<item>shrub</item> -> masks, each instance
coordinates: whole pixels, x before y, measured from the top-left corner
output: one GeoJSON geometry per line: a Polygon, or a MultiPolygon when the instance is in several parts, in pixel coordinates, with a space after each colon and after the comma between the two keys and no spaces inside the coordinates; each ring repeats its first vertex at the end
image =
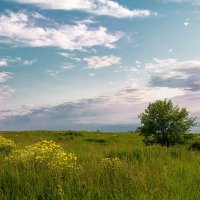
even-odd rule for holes
{"type": "Polygon", "coordinates": [[[62,168],[60,169],[69,168],[73,169],[77,167],[76,163],[77,157],[72,153],[66,153],[64,152],[62,147],[54,142],[55,141],[50,141],[42,140],[42,141],[32,145],[26,146],[24,149],[20,150],[16,150],[11,153],[6,159],[9,163],[18,164],[25,166],[43,167],[46,168],[55,169],[62,168]]]}
{"type": "Polygon", "coordinates": [[[77,131],[66,131],[66,133],[65,131],[63,135],[68,136],[83,136],[83,134],[77,131]]]}
{"type": "Polygon", "coordinates": [[[195,150],[196,150],[200,151],[200,141],[196,141],[194,142],[190,145],[190,149],[195,150]]]}
{"type": "Polygon", "coordinates": [[[15,147],[16,149],[16,145],[12,140],[4,138],[5,137],[0,136],[0,151],[6,152],[7,153],[11,152],[15,147]]]}
{"type": "Polygon", "coordinates": [[[185,134],[189,134],[190,128],[196,125],[196,118],[194,117],[189,117],[189,113],[186,108],[179,108],[178,106],[174,106],[171,100],[165,100],[158,100],[153,103],[150,103],[148,107],[146,108],[144,112],[139,115],[140,121],[141,119],[142,126],[138,128],[139,133],[145,137],[144,142],[148,145],[156,144],[161,144],[162,146],[166,146],[168,147],[176,144],[180,144],[184,142],[187,137],[185,137],[185,134]]]}
{"type": "Polygon", "coordinates": [[[100,143],[104,143],[109,142],[105,139],[96,139],[92,138],[89,138],[85,139],[85,141],[90,142],[100,143]]]}

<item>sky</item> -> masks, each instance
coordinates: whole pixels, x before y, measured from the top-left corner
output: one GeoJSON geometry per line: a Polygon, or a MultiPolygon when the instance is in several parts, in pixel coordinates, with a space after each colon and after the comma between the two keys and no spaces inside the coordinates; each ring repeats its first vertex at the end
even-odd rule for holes
{"type": "Polygon", "coordinates": [[[133,130],[141,124],[137,116],[143,112],[150,102],[160,99],[171,99],[175,105],[188,108],[191,116],[197,116],[198,125],[191,131],[200,132],[200,42],[200,0],[72,0],[0,0],[0,130],[62,130],[67,129],[86,130],[121,131],[133,130]]]}

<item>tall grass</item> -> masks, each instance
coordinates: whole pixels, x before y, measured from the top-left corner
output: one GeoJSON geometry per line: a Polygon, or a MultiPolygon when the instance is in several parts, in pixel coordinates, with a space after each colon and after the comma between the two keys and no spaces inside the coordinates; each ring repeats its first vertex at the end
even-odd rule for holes
{"type": "Polygon", "coordinates": [[[26,132],[24,133],[14,132],[12,133],[0,133],[5,137],[14,140],[19,148],[24,148],[25,145],[29,145],[44,139],[53,140],[62,146],[66,152],[70,152],[75,153],[78,159],[77,162],[81,167],[75,170],[63,169],[52,170],[52,169],[36,167],[32,165],[26,167],[19,165],[15,166],[4,161],[5,154],[1,154],[0,169],[0,200],[14,200],[36,199],[40,200],[44,199],[61,200],[101,200],[110,200],[114,199],[125,200],[153,200],[157,199],[168,200],[200,200],[200,155],[198,151],[192,151],[186,146],[180,146],[168,148],[158,146],[146,147],[142,144],[142,138],[136,134],[118,133],[93,133],[81,132],[80,134],[61,132],[26,132]],[[120,161],[115,163],[115,158],[120,161]],[[72,140],[67,138],[73,136],[72,140]]]}

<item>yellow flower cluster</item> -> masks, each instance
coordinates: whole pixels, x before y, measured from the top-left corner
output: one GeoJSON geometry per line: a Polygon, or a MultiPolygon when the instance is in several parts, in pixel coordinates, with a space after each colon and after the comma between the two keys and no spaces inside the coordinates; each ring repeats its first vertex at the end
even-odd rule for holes
{"type": "Polygon", "coordinates": [[[18,164],[29,165],[37,167],[47,167],[51,169],[53,169],[76,168],[76,163],[77,157],[72,153],[65,153],[62,147],[53,141],[42,140],[42,141],[32,145],[26,146],[24,149],[20,150],[13,151],[6,159],[8,161],[14,164],[18,164]]]}
{"type": "Polygon", "coordinates": [[[9,152],[15,148],[16,148],[16,145],[12,140],[4,138],[5,137],[0,136],[0,151],[9,152]]]}
{"type": "Polygon", "coordinates": [[[122,163],[121,162],[119,158],[115,157],[116,158],[103,158],[101,161],[102,166],[106,168],[114,169],[120,167],[122,163]]]}

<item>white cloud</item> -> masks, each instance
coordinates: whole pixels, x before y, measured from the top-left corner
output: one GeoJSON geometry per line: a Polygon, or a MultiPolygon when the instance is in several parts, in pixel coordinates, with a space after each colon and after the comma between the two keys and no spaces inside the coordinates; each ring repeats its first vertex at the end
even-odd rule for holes
{"type": "Polygon", "coordinates": [[[97,69],[111,66],[115,64],[119,64],[121,60],[121,58],[120,57],[116,57],[116,56],[111,55],[109,56],[93,56],[82,59],[87,62],[89,68],[92,68],[97,69]]]}
{"type": "Polygon", "coordinates": [[[37,61],[35,60],[27,60],[27,59],[22,62],[24,65],[31,65],[37,61]]]}
{"type": "Polygon", "coordinates": [[[173,48],[172,48],[168,50],[168,53],[172,53],[173,52],[173,48]]]}
{"type": "Polygon", "coordinates": [[[64,57],[69,58],[78,62],[82,61],[81,60],[81,59],[77,57],[76,58],[74,54],[63,52],[58,52],[57,54],[64,57]]]}
{"type": "Polygon", "coordinates": [[[7,86],[4,86],[0,88],[0,102],[4,101],[7,97],[13,94],[14,94],[15,90],[7,86]]]}
{"type": "Polygon", "coordinates": [[[163,69],[164,71],[165,67],[173,69],[182,68],[188,68],[199,67],[200,65],[200,60],[193,60],[179,61],[176,59],[163,59],[155,58],[153,59],[154,63],[150,63],[146,64],[146,68],[153,69],[163,69]]]}
{"type": "Polygon", "coordinates": [[[55,70],[47,69],[46,72],[47,74],[53,77],[58,76],[58,74],[62,72],[62,70],[55,70]]]}
{"type": "Polygon", "coordinates": [[[200,60],[193,60],[179,61],[175,59],[162,59],[154,58],[152,63],[148,63],[144,66],[150,71],[148,72],[159,73],[165,73],[169,71],[181,69],[186,69],[199,68],[200,66],[200,60]]]}
{"type": "Polygon", "coordinates": [[[63,52],[58,52],[57,54],[64,57],[69,58],[73,56],[74,55],[69,53],[63,52]]]}
{"type": "Polygon", "coordinates": [[[138,60],[136,60],[135,63],[136,65],[140,65],[142,63],[138,60]]]}
{"type": "Polygon", "coordinates": [[[191,3],[193,5],[200,5],[200,0],[162,0],[163,2],[168,3],[168,2],[171,3],[191,3]]]}
{"type": "Polygon", "coordinates": [[[1,58],[0,61],[0,67],[5,67],[9,65],[11,63],[16,63],[21,61],[21,58],[17,57],[4,57],[6,58],[1,58]]]}
{"type": "Polygon", "coordinates": [[[148,10],[138,10],[140,9],[135,10],[131,10],[121,5],[117,2],[112,0],[75,0],[71,1],[67,0],[28,0],[30,1],[24,0],[10,0],[16,2],[28,4],[32,4],[40,7],[46,9],[67,10],[78,10],[88,12],[97,15],[105,15],[114,17],[119,18],[128,18],[143,17],[150,16],[151,14],[152,13],[148,10]]]}
{"type": "Polygon", "coordinates": [[[81,59],[77,57],[71,57],[71,59],[76,61],[79,62],[81,61],[81,59]]]}
{"type": "Polygon", "coordinates": [[[7,66],[8,64],[8,63],[7,59],[0,59],[0,67],[7,66]]]}
{"type": "Polygon", "coordinates": [[[89,25],[90,24],[94,24],[98,22],[96,21],[94,21],[94,20],[90,18],[86,18],[86,19],[75,21],[75,23],[80,24],[80,23],[83,24],[89,25]]]}
{"type": "Polygon", "coordinates": [[[0,83],[5,82],[9,79],[11,78],[10,75],[12,73],[6,72],[0,72],[0,83]]]}
{"type": "Polygon", "coordinates": [[[184,26],[188,26],[190,23],[189,24],[189,19],[187,18],[184,23],[184,26]]]}
{"type": "Polygon", "coordinates": [[[47,27],[37,26],[37,22],[38,18],[34,15],[23,12],[19,12],[15,13],[10,11],[5,14],[0,15],[0,38],[1,43],[5,42],[5,43],[9,42],[16,46],[39,47],[46,47],[50,46],[57,47],[62,49],[75,50],[80,50],[91,47],[96,46],[103,46],[109,48],[113,48],[115,47],[113,43],[117,41],[124,35],[120,31],[114,34],[110,34],[105,27],[91,28],[84,24],[68,25],[60,25],[52,22],[52,27],[47,27]]]}
{"type": "Polygon", "coordinates": [[[132,104],[134,103],[137,104],[141,104],[145,103],[152,102],[158,99],[173,98],[179,96],[181,96],[185,94],[185,91],[177,88],[162,87],[151,87],[143,85],[137,84],[139,83],[133,83],[132,86],[125,88],[122,90],[121,90],[120,94],[124,102],[132,104]]]}
{"type": "Polygon", "coordinates": [[[94,73],[87,74],[91,77],[96,76],[96,74],[95,73],[94,73]]]}
{"type": "Polygon", "coordinates": [[[164,87],[177,88],[192,91],[200,91],[200,84],[198,81],[200,78],[200,60],[193,60],[179,61],[175,59],[160,59],[154,58],[154,62],[146,64],[145,68],[150,77],[150,81],[149,82],[151,86],[157,87],[159,86],[164,87]]]}
{"type": "Polygon", "coordinates": [[[51,76],[54,77],[58,76],[59,74],[64,72],[66,70],[71,70],[74,66],[74,64],[72,63],[65,63],[61,64],[58,68],[57,66],[55,69],[49,69],[45,70],[46,73],[51,76]]]}
{"type": "Polygon", "coordinates": [[[184,26],[188,26],[189,24],[189,22],[184,22],[184,26]]]}
{"type": "Polygon", "coordinates": [[[74,64],[70,63],[64,63],[63,65],[62,63],[61,69],[65,70],[72,69],[74,66],[74,64]]]}
{"type": "Polygon", "coordinates": [[[8,57],[2,58],[0,60],[0,67],[5,67],[9,66],[9,65],[14,63],[15,64],[30,65],[32,65],[35,61],[36,63],[36,59],[33,60],[23,59],[19,57],[12,57],[6,56],[8,57]]]}

